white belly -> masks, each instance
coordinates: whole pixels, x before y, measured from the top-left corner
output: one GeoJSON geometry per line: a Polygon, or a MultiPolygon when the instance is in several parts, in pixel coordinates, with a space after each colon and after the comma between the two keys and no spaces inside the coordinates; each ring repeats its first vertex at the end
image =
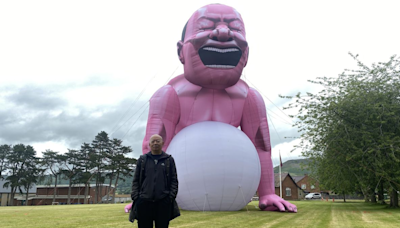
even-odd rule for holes
{"type": "Polygon", "coordinates": [[[178,206],[185,210],[212,211],[227,211],[240,210],[249,202],[256,191],[260,181],[261,170],[260,163],[255,147],[247,136],[240,130],[228,124],[218,122],[206,121],[194,124],[183,129],[174,137],[168,148],[167,153],[172,154],[176,162],[179,185],[179,189],[177,198],[178,206]]]}

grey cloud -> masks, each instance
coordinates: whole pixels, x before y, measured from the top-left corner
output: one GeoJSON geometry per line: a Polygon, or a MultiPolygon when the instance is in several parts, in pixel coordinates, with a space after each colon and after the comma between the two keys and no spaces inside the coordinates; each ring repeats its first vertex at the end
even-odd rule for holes
{"type": "MultiPolygon", "coordinates": [[[[18,118],[15,114],[10,112],[10,110],[0,110],[0,126],[4,126],[16,122],[18,118]]],[[[4,129],[2,128],[0,128],[0,135],[2,131],[3,132],[4,129]]]]}
{"type": "MultiPolygon", "coordinates": [[[[110,81],[100,78],[94,77],[82,84],[76,84],[44,86],[25,86],[16,91],[9,87],[3,91],[7,98],[5,101],[10,108],[6,109],[0,109],[0,144],[11,144],[22,143],[27,144],[44,142],[49,141],[64,141],[70,149],[79,149],[83,142],[90,143],[100,131],[106,131],[111,138],[123,139],[125,145],[132,147],[133,152],[130,156],[137,158],[141,153],[142,143],[145,133],[145,129],[148,116],[148,105],[139,110],[147,101],[139,101],[133,108],[129,108],[132,104],[134,97],[120,101],[121,102],[108,106],[98,106],[94,108],[78,107],[79,113],[74,115],[68,112],[68,102],[61,96],[59,92],[85,86],[85,84],[92,84],[103,85],[110,81]],[[104,113],[100,116],[93,116],[92,114],[98,112],[104,113]]],[[[273,119],[276,129],[270,124],[271,145],[274,146],[284,142],[290,142],[300,135],[297,130],[288,125],[283,126],[277,121],[273,119]]]]}
{"type": "Polygon", "coordinates": [[[51,87],[53,88],[45,88],[34,86],[25,86],[6,96],[5,95],[6,101],[10,102],[17,106],[24,106],[29,109],[38,110],[46,110],[61,106],[65,106],[67,103],[67,101],[61,98],[57,97],[58,95],[57,88],[51,87]]]}
{"type": "Polygon", "coordinates": [[[13,144],[20,143],[29,144],[50,141],[62,141],[66,143],[70,149],[79,149],[83,142],[90,143],[100,131],[106,131],[112,137],[118,138],[126,135],[123,140],[125,145],[130,146],[137,152],[141,151],[141,140],[143,140],[145,127],[144,126],[147,119],[147,111],[146,109],[140,117],[134,116],[127,121],[131,113],[148,101],[142,101],[133,107],[122,121],[118,122],[126,111],[128,107],[132,105],[132,99],[127,99],[110,106],[98,106],[94,108],[78,107],[79,113],[74,115],[68,112],[68,102],[59,95],[55,90],[66,90],[75,88],[81,85],[71,85],[61,88],[57,85],[53,85],[52,87],[28,86],[23,87],[17,90],[13,90],[9,87],[3,90],[3,94],[7,94],[3,102],[8,108],[0,109],[0,144],[13,144]],[[111,135],[114,127],[118,123],[123,126],[113,135],[111,135]],[[92,113],[104,113],[100,116],[93,116],[92,113]],[[131,128],[128,134],[125,133],[131,128]],[[135,125],[131,125],[136,121],[135,125]]]}
{"type": "MultiPolygon", "coordinates": [[[[147,108],[145,108],[138,110],[138,114],[125,123],[125,121],[121,121],[121,124],[125,124],[111,135],[113,137],[121,139],[125,142],[124,144],[132,146],[133,151],[132,156],[136,158],[142,153],[142,144],[145,134],[146,126],[148,115],[148,105],[147,108]]],[[[125,120],[129,118],[130,117],[126,117],[125,120]]],[[[138,105],[139,108],[142,105],[138,105]]]]}
{"type": "Polygon", "coordinates": [[[270,125],[270,130],[271,146],[273,147],[279,144],[283,143],[287,143],[297,139],[300,135],[296,128],[291,128],[279,129],[279,132],[275,131],[270,125]]]}

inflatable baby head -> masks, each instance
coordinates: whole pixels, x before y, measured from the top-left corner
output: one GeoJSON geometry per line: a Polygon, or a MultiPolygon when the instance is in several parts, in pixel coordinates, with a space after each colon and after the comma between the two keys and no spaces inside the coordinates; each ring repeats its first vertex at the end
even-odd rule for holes
{"type": "Polygon", "coordinates": [[[246,36],[244,24],[240,14],[234,8],[220,4],[211,4],[198,9],[191,17],[186,25],[182,35],[182,40],[178,42],[178,53],[180,61],[184,64],[184,77],[190,82],[199,86],[211,89],[223,89],[232,86],[238,82],[243,69],[247,64],[249,48],[246,40],[246,36]]]}

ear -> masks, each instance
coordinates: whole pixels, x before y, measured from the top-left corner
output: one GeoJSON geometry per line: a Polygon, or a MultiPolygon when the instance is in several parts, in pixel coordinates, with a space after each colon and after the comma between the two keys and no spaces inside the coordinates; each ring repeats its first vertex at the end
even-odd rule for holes
{"type": "Polygon", "coordinates": [[[184,56],[182,52],[183,44],[183,43],[181,40],[177,42],[177,52],[179,59],[182,64],[184,64],[184,56]]]}
{"type": "Polygon", "coordinates": [[[247,47],[247,54],[246,61],[244,65],[245,68],[246,66],[248,61],[249,55],[249,47],[247,47]]]}

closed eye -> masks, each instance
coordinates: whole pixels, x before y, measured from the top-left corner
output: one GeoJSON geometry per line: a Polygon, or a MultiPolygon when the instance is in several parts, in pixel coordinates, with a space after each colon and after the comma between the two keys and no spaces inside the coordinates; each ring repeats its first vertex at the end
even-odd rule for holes
{"type": "Polygon", "coordinates": [[[213,27],[208,27],[204,28],[201,28],[200,31],[212,30],[215,28],[213,27]]]}

